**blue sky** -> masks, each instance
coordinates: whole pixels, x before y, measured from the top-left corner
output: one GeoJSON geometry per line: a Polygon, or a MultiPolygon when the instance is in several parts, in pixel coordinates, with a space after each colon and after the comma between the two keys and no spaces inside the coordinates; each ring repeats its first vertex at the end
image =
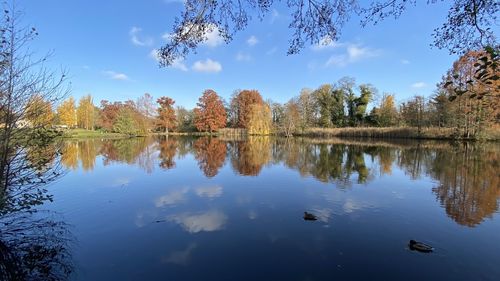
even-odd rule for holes
{"type": "Polygon", "coordinates": [[[161,46],[172,27],[174,19],[182,8],[182,2],[173,0],[116,1],[73,0],[69,1],[51,0],[37,1],[18,1],[18,5],[25,13],[24,22],[37,28],[40,34],[31,47],[41,55],[49,51],[55,52],[50,61],[51,66],[68,69],[71,83],[72,95],[77,98],[89,93],[93,96],[96,104],[102,99],[117,100],[135,99],[147,91],[155,97],[168,96],[176,100],[176,104],[191,108],[195,106],[198,98],[205,89],[212,88],[227,100],[235,89],[258,89],[265,99],[283,102],[298,94],[303,87],[315,88],[322,84],[336,82],[340,77],[349,76],[354,77],[358,83],[372,83],[382,93],[395,93],[397,101],[403,101],[416,94],[431,95],[435,89],[435,85],[457,57],[449,55],[447,51],[430,47],[433,29],[441,25],[447,14],[447,4],[440,1],[436,4],[428,5],[421,3],[415,7],[410,7],[398,20],[388,19],[375,26],[360,27],[359,20],[355,18],[344,28],[339,42],[325,46],[308,46],[297,55],[287,57],[286,53],[291,32],[287,27],[291,18],[285,6],[276,5],[262,22],[255,17],[246,30],[235,35],[232,42],[226,44],[215,34],[210,34],[210,40],[198,48],[197,54],[192,54],[174,67],[160,69],[152,54],[153,50],[161,46]]]}

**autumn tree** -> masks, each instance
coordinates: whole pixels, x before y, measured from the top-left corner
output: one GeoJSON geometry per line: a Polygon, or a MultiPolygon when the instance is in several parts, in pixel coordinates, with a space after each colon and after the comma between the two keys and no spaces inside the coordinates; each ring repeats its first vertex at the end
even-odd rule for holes
{"type": "Polygon", "coordinates": [[[113,126],[115,122],[118,115],[118,113],[122,106],[121,102],[114,102],[112,103],[106,100],[102,100],[100,103],[100,108],[98,122],[98,126],[105,130],[106,131],[110,132],[113,130],[113,126]]]}
{"type": "Polygon", "coordinates": [[[27,104],[27,107],[25,111],[25,119],[30,122],[30,126],[36,128],[43,127],[47,127],[52,125],[54,119],[54,115],[52,109],[52,105],[50,101],[44,100],[42,96],[38,95],[34,95],[34,96],[30,98],[27,104]]]}
{"type": "Polygon", "coordinates": [[[486,125],[494,123],[500,123],[500,72],[497,67],[498,61],[498,56],[494,60],[489,52],[483,50],[481,51],[471,51],[462,56],[456,61],[445,77],[441,87],[448,94],[449,100],[456,104],[456,127],[464,137],[474,137],[480,133],[486,125]]]}
{"type": "Polygon", "coordinates": [[[398,114],[396,106],[395,107],[394,95],[388,94],[384,94],[380,103],[376,116],[379,125],[383,127],[387,127],[396,125],[397,121],[397,114],[398,114]]]}
{"type": "Polygon", "coordinates": [[[225,127],[226,123],[226,111],[223,103],[221,99],[214,90],[205,90],[203,94],[199,99],[197,106],[194,110],[195,119],[194,120],[195,127],[200,131],[208,132],[212,133],[212,132],[225,127]]]}
{"type": "Polygon", "coordinates": [[[60,124],[65,125],[70,128],[76,127],[77,123],[77,119],[75,101],[73,97],[70,97],[70,98],[62,102],[57,109],[57,113],[59,120],[60,124]]]}
{"type": "Polygon", "coordinates": [[[247,128],[248,130],[250,116],[252,111],[253,105],[260,105],[265,104],[260,94],[257,90],[243,90],[233,97],[232,103],[234,103],[237,108],[238,119],[237,126],[241,128],[247,128]]]}
{"type": "Polygon", "coordinates": [[[266,103],[261,104],[257,103],[251,104],[250,112],[248,117],[248,121],[247,128],[249,134],[262,135],[267,135],[271,133],[272,125],[272,118],[270,106],[266,103]]]}
{"type": "Polygon", "coordinates": [[[85,129],[89,130],[93,130],[94,129],[95,113],[95,109],[91,95],[88,95],[83,97],[79,100],[79,104],[77,110],[77,122],[79,127],[85,129]]]}
{"type": "Polygon", "coordinates": [[[173,99],[164,96],[156,100],[159,105],[159,107],[157,110],[158,114],[157,119],[157,123],[158,127],[163,128],[166,133],[168,134],[169,130],[175,128],[176,124],[176,120],[175,111],[173,107],[173,106],[175,102],[173,99]]]}

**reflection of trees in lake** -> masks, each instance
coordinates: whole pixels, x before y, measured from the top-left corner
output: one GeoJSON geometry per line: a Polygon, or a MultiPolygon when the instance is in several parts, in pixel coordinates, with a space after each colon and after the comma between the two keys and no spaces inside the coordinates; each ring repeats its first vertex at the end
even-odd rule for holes
{"type": "Polygon", "coordinates": [[[217,175],[218,171],[223,165],[225,161],[226,155],[226,143],[216,138],[210,137],[203,137],[196,140],[193,145],[195,157],[198,161],[198,164],[200,168],[207,177],[212,177],[217,175]]]}
{"type": "Polygon", "coordinates": [[[245,175],[257,176],[260,172],[263,166],[271,160],[271,152],[270,137],[249,137],[247,141],[240,141],[231,143],[231,162],[234,169],[240,174],[245,175]]]}
{"type": "Polygon", "coordinates": [[[166,137],[162,139],[161,138],[159,146],[160,150],[160,154],[159,156],[161,160],[159,166],[164,169],[170,169],[175,167],[175,163],[174,159],[176,154],[177,148],[177,140],[173,138],[166,137]]]}
{"type": "Polygon", "coordinates": [[[435,156],[430,164],[429,171],[431,176],[439,180],[439,185],[432,189],[445,209],[447,214],[459,224],[472,227],[481,223],[487,217],[491,217],[498,209],[498,200],[500,197],[500,160],[498,151],[485,150],[484,147],[466,145],[456,147],[452,150],[446,151],[436,151],[435,156]]]}
{"type": "Polygon", "coordinates": [[[350,185],[350,177],[355,171],[358,176],[358,183],[363,183],[367,181],[370,170],[366,167],[364,158],[367,148],[359,146],[347,146],[342,144],[310,143],[306,141],[299,141],[287,140],[283,143],[278,141],[273,149],[273,155],[281,157],[285,165],[291,168],[297,169],[302,176],[311,175],[323,182],[337,182],[344,186],[350,185]]]}
{"type": "Polygon", "coordinates": [[[61,162],[64,167],[68,169],[76,170],[78,167],[78,142],[71,141],[67,141],[63,143],[61,151],[61,162]]]}
{"type": "Polygon", "coordinates": [[[139,138],[133,138],[110,140],[103,141],[100,147],[100,153],[104,158],[104,165],[108,165],[113,162],[131,164],[136,164],[149,174],[154,170],[154,157],[153,159],[154,149],[151,147],[155,144],[154,139],[138,137],[139,138]]]}
{"type": "Polygon", "coordinates": [[[82,169],[85,171],[91,171],[94,169],[95,165],[95,157],[96,159],[98,149],[95,147],[99,144],[99,140],[90,139],[92,140],[87,140],[79,142],[78,145],[78,155],[82,165],[82,169]]]}
{"type": "Polygon", "coordinates": [[[156,150],[152,147],[156,144],[153,138],[128,138],[126,139],[111,139],[105,140],[91,139],[76,141],[65,141],[62,146],[61,164],[68,169],[77,169],[79,160],[83,170],[93,170],[95,165],[96,157],[101,154],[104,158],[103,162],[105,166],[114,162],[131,164],[136,164],[150,174],[154,168],[154,154],[156,150]]]}
{"type": "Polygon", "coordinates": [[[48,211],[39,211],[39,206],[48,200],[52,200],[52,196],[47,190],[46,185],[61,176],[60,167],[61,157],[58,157],[58,144],[41,142],[19,150],[15,159],[10,162],[10,165],[21,165],[15,169],[20,172],[12,175],[14,176],[8,180],[0,200],[0,280],[66,280],[72,269],[68,246],[70,235],[64,222],[55,220],[48,211]]]}
{"type": "MultiPolygon", "coordinates": [[[[157,148],[153,139],[140,138],[102,141],[98,140],[89,140],[65,143],[60,161],[68,168],[75,168],[77,153],[84,170],[93,167],[97,150],[105,157],[105,164],[113,161],[137,164],[147,171],[152,171],[157,149],[159,150],[160,167],[167,169],[175,167],[175,157],[182,157],[190,153],[194,154],[200,168],[208,178],[216,175],[225,162],[226,152],[228,148],[233,169],[241,175],[252,176],[258,175],[264,166],[269,163],[284,165],[297,171],[303,176],[314,176],[318,181],[335,183],[340,187],[350,186],[352,182],[363,183],[369,182],[373,177],[373,169],[366,162],[371,160],[379,170],[380,174],[391,174],[393,165],[397,166],[414,180],[426,175],[441,182],[433,190],[449,216],[461,224],[471,226],[477,225],[486,217],[490,216],[498,209],[499,187],[499,151],[491,146],[481,145],[455,146],[442,142],[438,143],[416,142],[403,143],[367,142],[355,141],[351,142],[300,138],[289,139],[262,137],[250,137],[246,140],[228,141],[213,137],[191,138],[161,137],[157,148]]],[[[30,152],[35,158],[51,154],[48,150],[30,152]]],[[[50,162],[54,162],[54,158],[46,157],[50,162]]]]}
{"type": "Polygon", "coordinates": [[[16,212],[0,218],[0,224],[2,227],[0,233],[0,280],[67,280],[73,269],[69,247],[72,239],[65,223],[61,221],[55,220],[47,213],[43,214],[46,218],[40,219],[34,217],[30,212],[16,212]]]}

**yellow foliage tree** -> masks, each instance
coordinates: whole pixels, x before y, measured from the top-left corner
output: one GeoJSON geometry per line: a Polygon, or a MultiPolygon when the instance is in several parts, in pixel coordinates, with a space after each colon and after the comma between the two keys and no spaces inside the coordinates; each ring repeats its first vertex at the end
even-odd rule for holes
{"type": "Polygon", "coordinates": [[[54,115],[52,111],[52,107],[51,102],[44,100],[41,96],[35,95],[28,102],[26,109],[26,118],[30,123],[31,127],[46,127],[52,125],[54,119],[54,115]]]}
{"type": "Polygon", "coordinates": [[[60,124],[65,125],[69,127],[73,127],[77,125],[76,111],[75,100],[71,96],[69,99],[64,101],[57,109],[57,112],[59,119],[60,124]]]}
{"type": "Polygon", "coordinates": [[[380,107],[378,113],[378,119],[380,126],[385,127],[392,126],[396,125],[397,121],[397,110],[395,105],[394,96],[395,95],[388,94],[384,94],[380,104],[380,107]]]}
{"type": "Polygon", "coordinates": [[[270,106],[267,104],[260,104],[256,103],[251,106],[251,108],[248,125],[248,133],[255,135],[267,135],[271,133],[272,123],[272,116],[270,106]]]}
{"type": "Polygon", "coordinates": [[[86,95],[88,96],[83,97],[79,100],[79,104],[77,110],[77,123],[79,127],[85,129],[89,130],[93,130],[94,128],[94,113],[95,115],[94,108],[95,108],[93,102],[91,95],[86,95]]]}

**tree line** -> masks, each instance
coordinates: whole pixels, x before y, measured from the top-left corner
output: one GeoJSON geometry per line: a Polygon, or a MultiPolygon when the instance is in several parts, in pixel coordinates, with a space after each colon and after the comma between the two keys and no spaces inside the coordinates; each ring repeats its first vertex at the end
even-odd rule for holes
{"type": "Polygon", "coordinates": [[[500,120],[499,101],[500,95],[498,73],[496,66],[498,56],[494,53],[483,51],[470,51],[456,61],[437,86],[436,92],[429,97],[418,95],[397,104],[395,94],[387,93],[379,95],[377,90],[372,84],[357,84],[354,78],[345,77],[332,84],[324,84],[315,89],[303,89],[299,94],[283,104],[264,99],[258,90],[235,90],[228,103],[212,89],[204,91],[198,101],[196,108],[189,110],[181,106],[175,106],[175,100],[164,95],[155,101],[151,95],[146,93],[135,101],[130,100],[123,102],[102,100],[97,107],[90,95],[82,97],[77,103],[72,97],[62,102],[53,113],[49,102],[36,95],[28,105],[28,112],[46,111],[46,114],[33,114],[36,118],[27,117],[33,124],[58,124],[71,128],[95,129],[132,135],[143,135],[152,132],[215,132],[222,128],[244,128],[250,134],[265,135],[275,133],[290,136],[296,134],[305,134],[308,128],[379,127],[414,127],[419,131],[424,127],[454,128],[456,137],[476,137],[486,128],[499,125],[500,120]],[[487,69],[477,62],[484,59],[490,62],[487,69]],[[490,76],[487,85],[481,80],[486,74],[490,76]]]}

